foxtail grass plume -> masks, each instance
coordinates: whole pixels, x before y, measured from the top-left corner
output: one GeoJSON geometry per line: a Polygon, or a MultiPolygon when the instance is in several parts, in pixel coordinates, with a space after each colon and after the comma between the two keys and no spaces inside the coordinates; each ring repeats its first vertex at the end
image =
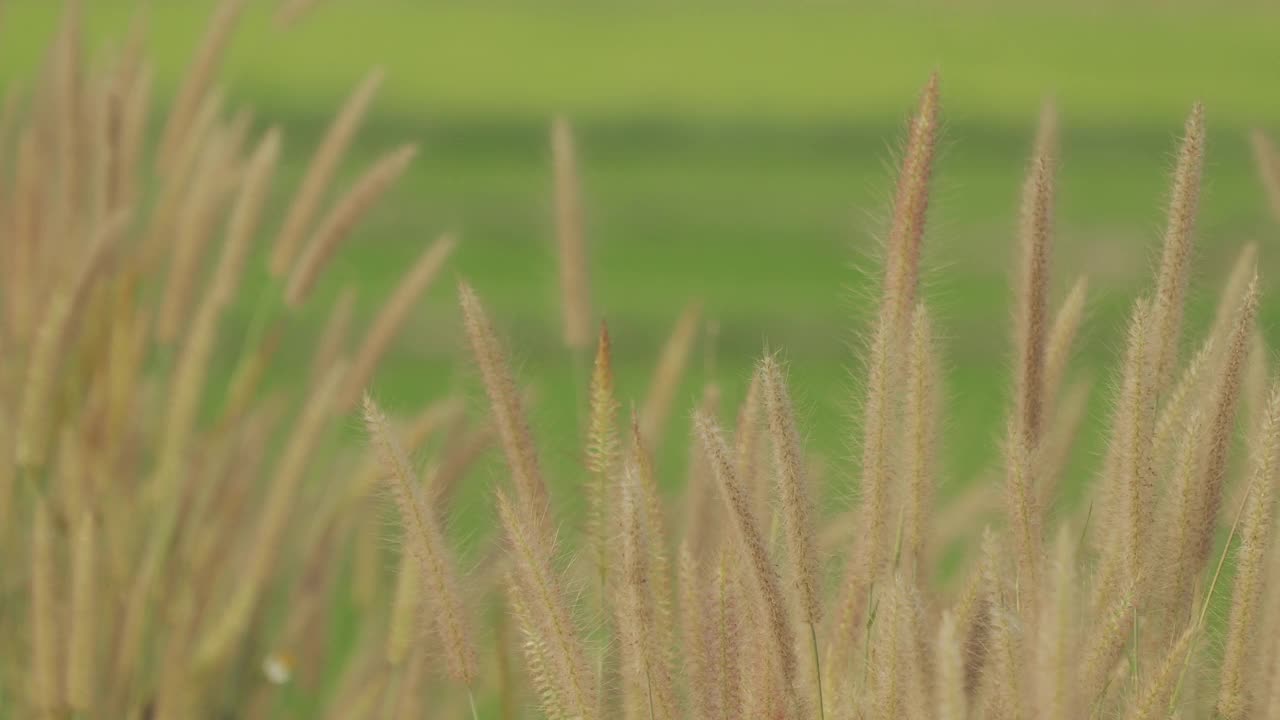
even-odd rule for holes
{"type": "Polygon", "coordinates": [[[660,446],[679,384],[684,376],[699,326],[701,308],[699,304],[689,304],[681,313],[671,333],[661,351],[640,411],[642,434],[647,447],[656,452],[660,446]]]}
{"type": "Polygon", "coordinates": [[[1051,256],[1055,171],[1056,117],[1051,106],[1046,105],[1042,112],[1030,169],[1024,185],[1019,233],[1020,265],[1015,338],[1017,386],[1015,415],[1018,429],[1027,445],[1034,448],[1038,444],[1045,405],[1045,370],[1048,329],[1048,293],[1050,281],[1049,269],[1051,256]]]}
{"type": "Polygon", "coordinates": [[[414,309],[414,305],[430,286],[457,245],[456,237],[446,233],[423,250],[414,264],[409,269],[377,315],[359,347],[343,389],[340,406],[345,408],[353,405],[357,396],[370,381],[378,365],[414,309]]]}
{"type": "Polygon", "coordinates": [[[1271,212],[1276,222],[1280,224],[1280,151],[1276,148],[1275,143],[1263,131],[1256,129],[1251,133],[1251,140],[1256,168],[1271,212]]]}
{"type": "Polygon", "coordinates": [[[187,138],[197,107],[208,91],[213,81],[214,74],[224,57],[238,21],[246,4],[244,0],[221,0],[206,28],[205,36],[179,89],[179,93],[168,118],[160,144],[159,161],[166,166],[181,143],[187,138]]]}
{"type": "Polygon", "coordinates": [[[399,178],[405,171],[417,152],[416,146],[410,144],[386,154],[372,165],[352,186],[319,223],[289,278],[285,293],[286,303],[295,309],[305,301],[324,268],[341,243],[349,236],[353,229],[399,178]]]}
{"type": "Polygon", "coordinates": [[[1256,644],[1260,641],[1255,631],[1259,621],[1267,553],[1274,551],[1272,542],[1276,488],[1280,479],[1280,393],[1280,382],[1272,387],[1259,433],[1253,444],[1254,452],[1252,475],[1249,481],[1243,519],[1240,528],[1240,543],[1237,553],[1233,595],[1220,676],[1217,712],[1225,720],[1240,720],[1253,716],[1251,691],[1256,686],[1249,660],[1257,654],[1256,644]]]}
{"type": "Polygon", "coordinates": [[[384,73],[380,70],[374,70],[367,75],[351,94],[331,123],[323,140],[313,156],[276,237],[269,265],[272,275],[277,278],[283,278],[293,266],[300,246],[319,210],[337,169],[383,81],[384,73]]]}
{"type": "Polygon", "coordinates": [[[492,325],[474,290],[465,283],[459,283],[459,294],[465,328],[473,359],[479,370],[507,463],[512,475],[518,499],[527,512],[540,513],[546,510],[548,494],[522,401],[512,376],[504,350],[500,344],[492,325]]]}
{"type": "Polygon", "coordinates": [[[715,420],[699,412],[694,419],[695,432],[707,455],[741,551],[745,555],[759,602],[765,611],[771,658],[775,662],[787,705],[795,712],[799,710],[800,702],[797,692],[798,664],[795,646],[796,639],[789,614],[789,605],[783,594],[778,570],[769,553],[763,531],[751,508],[748,495],[737,479],[732,455],[715,420]]]}
{"type": "Polygon", "coordinates": [[[590,405],[586,449],[586,465],[590,475],[586,489],[587,509],[586,530],[595,558],[599,580],[602,588],[607,578],[609,547],[613,526],[610,516],[610,500],[617,496],[610,491],[610,485],[621,468],[621,452],[617,426],[619,405],[615,395],[611,346],[607,327],[601,323],[590,389],[590,405]]]}
{"type": "Polygon", "coordinates": [[[369,396],[364,395],[363,412],[367,428],[384,466],[391,479],[391,487],[405,531],[407,549],[417,563],[416,576],[422,584],[422,597],[429,598],[450,676],[465,686],[475,682],[478,672],[476,652],[458,585],[457,573],[436,518],[436,511],[426,503],[416,475],[399,445],[386,417],[369,396]]]}
{"type": "Polygon", "coordinates": [[[1074,284],[1056,313],[1045,343],[1042,393],[1044,405],[1044,416],[1049,417],[1056,410],[1076,343],[1076,338],[1084,318],[1088,289],[1088,279],[1082,276],[1074,284]]]}
{"type": "Polygon", "coordinates": [[[901,385],[894,358],[906,356],[904,344],[919,284],[921,254],[939,124],[939,79],[935,72],[923,90],[917,110],[908,127],[907,142],[897,181],[885,251],[884,279],[877,317],[870,335],[865,362],[866,374],[862,412],[860,524],[864,527],[864,539],[849,557],[836,607],[837,619],[827,654],[829,666],[848,666],[851,649],[857,645],[868,608],[867,597],[889,557],[890,496],[894,483],[896,399],[901,385]]]}
{"type": "Polygon", "coordinates": [[[560,270],[561,308],[564,341],[567,347],[577,350],[584,350],[591,343],[591,308],[587,250],[576,145],[572,129],[567,119],[559,116],[553,120],[551,131],[551,143],[554,171],[555,205],[555,224],[560,270]]]}
{"type": "MultiPolygon", "coordinates": [[[[759,365],[764,384],[764,393],[767,421],[774,458],[774,466],[786,535],[795,592],[804,622],[815,627],[822,619],[822,575],[817,554],[815,509],[790,395],[781,365],[772,354],[767,354],[759,365]]],[[[750,508],[749,495],[745,504],[750,508]]]]}
{"type": "Polygon", "coordinates": [[[1203,105],[1196,103],[1187,119],[1173,179],[1166,230],[1152,311],[1152,320],[1154,349],[1152,365],[1158,389],[1165,387],[1171,380],[1176,364],[1182,327],[1186,293],[1193,252],[1193,235],[1198,206],[1205,151],[1205,122],[1203,105]]]}

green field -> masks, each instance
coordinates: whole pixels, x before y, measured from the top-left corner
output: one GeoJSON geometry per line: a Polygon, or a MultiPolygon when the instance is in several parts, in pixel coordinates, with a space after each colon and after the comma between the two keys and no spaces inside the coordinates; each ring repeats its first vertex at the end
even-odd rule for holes
{"type": "MultiPolygon", "coordinates": [[[[1029,9],[1005,5],[799,3],[427,3],[331,1],[297,28],[281,32],[258,2],[242,23],[223,77],[233,103],[254,107],[259,126],[277,122],[286,129],[287,169],[279,200],[284,203],[333,109],[369,66],[382,65],[389,74],[375,111],[345,169],[350,176],[377,153],[409,138],[424,148],[412,171],[341,254],[305,324],[292,335],[275,368],[281,383],[307,362],[305,341],[342,285],[358,286],[362,314],[371,315],[407,261],[439,232],[454,228],[464,238],[451,269],[475,284],[515,347],[522,377],[537,389],[536,427],[550,462],[567,471],[576,457],[571,365],[559,342],[546,126],[553,112],[575,119],[584,166],[596,308],[611,322],[625,396],[639,398],[658,346],[682,306],[696,298],[717,326],[713,364],[699,351],[672,433],[684,432],[684,411],[711,373],[724,385],[727,413],[736,405],[751,364],[766,344],[786,349],[812,448],[833,461],[832,492],[847,492],[859,334],[867,318],[867,272],[875,272],[875,241],[887,208],[901,123],[931,68],[942,72],[946,128],[928,239],[929,300],[946,333],[949,483],[962,483],[992,463],[1006,396],[1007,277],[1021,176],[1040,99],[1051,93],[1061,110],[1064,129],[1054,272],[1058,298],[1080,273],[1091,277],[1091,313],[1077,370],[1106,387],[1125,308],[1145,287],[1160,234],[1168,170],[1182,118],[1195,98],[1206,101],[1211,132],[1195,301],[1196,322],[1203,323],[1235,248],[1259,239],[1265,276],[1276,275],[1275,234],[1250,163],[1245,129],[1255,124],[1280,128],[1280,95],[1273,91],[1277,14],[1261,5],[1029,9]]],[[[456,386],[478,397],[474,375],[465,369],[451,287],[437,284],[378,378],[375,391],[392,407],[412,407],[456,386]]],[[[0,10],[0,82],[28,77],[58,16],[55,2],[6,2],[0,10]]],[[[164,94],[178,82],[210,8],[203,3],[152,3],[148,33],[164,94]]],[[[120,37],[129,25],[133,3],[90,3],[87,27],[92,38],[120,37]]],[[[668,442],[667,483],[679,483],[681,442],[668,442]]],[[[251,287],[233,320],[245,327],[260,293],[251,287]]],[[[1268,333],[1280,315],[1280,299],[1271,299],[1263,317],[1268,333]]]]}

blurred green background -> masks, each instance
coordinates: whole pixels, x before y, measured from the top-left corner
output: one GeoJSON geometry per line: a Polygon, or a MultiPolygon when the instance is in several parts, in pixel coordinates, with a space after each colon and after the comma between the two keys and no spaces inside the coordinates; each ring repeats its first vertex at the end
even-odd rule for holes
{"type": "MultiPolygon", "coordinates": [[[[343,286],[358,288],[360,318],[370,318],[412,259],[442,231],[457,230],[463,239],[445,277],[432,288],[377,378],[374,391],[391,408],[408,410],[454,390],[482,403],[461,342],[451,276],[468,278],[513,346],[521,378],[537,393],[533,422],[562,500],[578,503],[577,403],[585,386],[561,344],[551,206],[549,119],[564,112],[576,126],[583,172],[595,310],[610,321],[624,401],[641,399],[658,350],[683,306],[700,300],[714,329],[702,339],[681,391],[661,461],[665,484],[682,482],[687,412],[709,379],[721,383],[728,418],[764,345],[785,349],[809,447],[827,461],[828,511],[842,507],[853,490],[859,336],[868,322],[869,293],[905,119],[930,71],[941,73],[945,124],[927,240],[927,298],[946,336],[945,496],[994,465],[1008,394],[1009,275],[1020,185],[1039,105],[1051,96],[1061,112],[1063,132],[1054,271],[1055,304],[1080,274],[1091,279],[1089,314],[1073,375],[1096,380],[1091,428],[1078,454],[1077,491],[1098,454],[1097,435],[1127,306],[1150,287],[1175,144],[1192,101],[1205,101],[1210,131],[1191,322],[1203,329],[1233,256],[1246,241],[1258,241],[1264,278],[1278,275],[1276,237],[1250,157],[1246,131],[1255,125],[1280,132],[1280,12],[1273,4],[923,2],[490,1],[329,0],[289,31],[272,24],[272,4],[257,0],[243,19],[221,79],[234,106],[253,107],[258,128],[277,123],[285,128],[286,162],[275,200],[278,218],[333,112],[370,67],[385,67],[388,79],[342,171],[347,181],[387,148],[410,139],[423,147],[412,169],[341,253],[302,323],[292,328],[274,367],[275,383],[302,385],[315,333],[343,286]]],[[[149,2],[147,34],[163,100],[173,94],[211,11],[211,2],[149,2]]],[[[28,83],[58,18],[60,2],[0,0],[0,84],[28,83]]],[[[135,2],[85,2],[88,34],[98,49],[121,41],[134,18],[135,2]]],[[[488,504],[488,484],[505,475],[493,456],[459,498],[459,533],[473,540],[488,504]]],[[[242,336],[266,285],[259,262],[226,332],[242,336]]],[[[1272,294],[1263,308],[1262,328],[1275,342],[1280,296],[1272,294]]],[[[354,443],[362,434],[353,418],[340,431],[354,443]]]]}
{"type": "MultiPolygon", "coordinates": [[[[283,206],[332,113],[369,67],[384,66],[388,80],[343,170],[348,179],[378,153],[406,139],[420,142],[423,150],[407,177],[344,249],[303,326],[292,335],[276,365],[278,382],[296,382],[313,334],[342,286],[358,287],[360,316],[370,317],[409,261],[442,230],[458,230],[463,240],[450,269],[474,283],[513,345],[520,373],[538,392],[534,423],[558,483],[574,482],[576,382],[559,336],[547,131],[551,115],[565,112],[576,125],[583,169],[595,307],[612,326],[624,396],[639,400],[659,347],[682,306],[699,299],[718,331],[701,342],[666,444],[664,482],[680,482],[688,409],[711,376],[723,385],[726,413],[736,407],[752,364],[766,344],[785,349],[811,447],[830,461],[832,494],[849,492],[858,342],[868,316],[867,272],[873,272],[904,120],[930,70],[941,72],[945,127],[927,243],[927,297],[946,334],[948,486],[961,484],[993,463],[1007,395],[1008,271],[1022,174],[1040,101],[1053,96],[1062,114],[1063,136],[1054,270],[1055,301],[1081,273],[1091,277],[1090,313],[1075,373],[1108,384],[1126,306],[1147,287],[1160,233],[1172,156],[1185,114],[1196,98],[1207,103],[1210,138],[1194,291],[1194,322],[1202,328],[1234,253],[1245,241],[1260,240],[1264,274],[1276,274],[1275,233],[1251,164],[1246,132],[1254,125],[1280,130],[1280,94],[1274,89],[1280,12],[1263,4],[692,2],[513,2],[328,1],[289,31],[271,23],[271,3],[251,2],[222,77],[233,104],[253,107],[260,126],[279,122],[286,130],[286,170],[277,198],[283,206]]],[[[376,391],[393,409],[415,407],[453,387],[479,396],[461,348],[450,277],[433,288],[377,380],[376,391]]],[[[163,97],[177,86],[210,11],[209,2],[151,2],[147,30],[163,97]]],[[[58,17],[58,2],[4,2],[0,14],[0,81],[27,79],[58,17]]],[[[99,48],[123,37],[134,14],[133,2],[86,2],[89,34],[99,48]]],[[[259,292],[250,287],[232,322],[247,324],[259,292]]],[[[1280,311],[1280,299],[1272,299],[1263,314],[1269,334],[1280,311]]]]}

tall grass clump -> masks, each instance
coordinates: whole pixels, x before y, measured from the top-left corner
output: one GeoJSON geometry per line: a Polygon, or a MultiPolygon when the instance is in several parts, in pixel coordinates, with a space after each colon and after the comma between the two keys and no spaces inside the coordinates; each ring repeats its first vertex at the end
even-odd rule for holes
{"type": "MultiPolygon", "coordinates": [[[[594,328],[579,156],[567,119],[553,121],[551,137],[564,343],[577,362],[581,470],[557,473],[498,316],[465,278],[456,284],[464,363],[484,391],[479,409],[450,394],[403,418],[386,412],[367,390],[400,331],[428,297],[460,240],[449,232],[426,244],[367,324],[349,288],[324,305],[326,267],[413,164],[415,144],[394,146],[361,171],[346,156],[385,79],[372,71],[339,108],[295,189],[278,181],[289,132],[251,119],[216,82],[245,3],[223,0],[170,106],[156,108],[141,32],[118,50],[89,59],[77,4],[70,4],[35,84],[18,100],[0,146],[0,540],[9,561],[0,573],[0,718],[430,717],[675,720],[1280,718],[1280,534],[1273,528],[1280,464],[1280,388],[1259,323],[1258,246],[1243,247],[1203,337],[1187,322],[1201,178],[1207,166],[1207,110],[1193,105],[1177,153],[1156,273],[1132,307],[1111,385],[1101,461],[1093,477],[1072,478],[1074,442],[1088,412],[1089,386],[1071,373],[1073,351],[1088,313],[1088,280],[1054,281],[1054,209],[1061,144],[1056,113],[1046,105],[1031,147],[1018,217],[1008,222],[1013,263],[1007,416],[993,479],[963,490],[1003,508],[1002,516],[980,527],[940,506],[945,436],[946,317],[921,290],[943,110],[940,77],[930,77],[908,122],[886,227],[878,296],[858,349],[849,435],[855,461],[818,473],[790,385],[807,369],[765,349],[750,378],[716,378],[693,404],[679,393],[703,321],[696,303],[677,316],[641,398],[622,395],[607,327],[594,328]],[[492,447],[501,463],[488,511],[495,529],[463,544],[452,526],[454,497],[473,463],[492,447]],[[692,417],[685,494],[674,503],[653,457],[684,413],[692,417]],[[302,341],[311,323],[324,324],[305,371],[283,366],[276,347],[302,341]],[[363,425],[369,443],[338,442],[342,425],[363,425]],[[721,409],[722,389],[741,383],[742,406],[721,409]],[[565,489],[582,489],[587,517],[579,524],[565,489]],[[1084,503],[1065,503],[1060,487],[1088,485],[1084,503]],[[949,563],[945,545],[956,536],[971,550],[949,563]],[[847,508],[823,501],[857,488],[847,508]],[[236,308],[252,314],[245,327],[229,322],[236,308]]],[[[1275,196],[1276,151],[1261,133],[1254,140],[1265,189],[1275,196]]],[[[287,26],[313,3],[286,2],[277,19],[287,26]]]]}
{"type": "MultiPolygon", "coordinates": [[[[388,302],[361,348],[332,342],[310,382],[267,382],[283,369],[273,351],[281,336],[298,343],[319,309],[316,289],[331,256],[409,166],[412,150],[394,150],[344,189],[352,163],[344,156],[382,80],[375,71],[341,110],[298,189],[287,187],[278,171],[289,133],[252,117],[221,90],[218,74],[247,3],[229,0],[217,6],[170,106],[156,106],[141,19],[125,44],[89,57],[79,3],[69,3],[36,81],[13,97],[0,144],[0,275],[0,419],[3,520],[0,537],[7,556],[0,634],[7,649],[0,675],[0,714],[6,717],[93,718],[264,716],[280,711],[341,713],[344,700],[324,687],[338,672],[364,688],[359,651],[332,647],[332,613],[343,596],[346,550],[365,529],[370,500],[357,488],[364,450],[330,448],[340,415],[370,380],[388,346],[455,247],[449,236],[428,247],[388,302]],[[282,684],[288,678],[324,699],[299,708],[282,684]],[[248,327],[230,322],[236,308],[254,315],[248,327]],[[277,214],[277,198],[291,194],[287,213],[277,214]]],[[[402,424],[379,415],[386,434],[412,452],[445,423],[407,439],[402,424]]],[[[460,649],[455,676],[473,678],[477,662],[460,649]]],[[[455,451],[440,466],[457,476],[470,460],[455,451]]]]}

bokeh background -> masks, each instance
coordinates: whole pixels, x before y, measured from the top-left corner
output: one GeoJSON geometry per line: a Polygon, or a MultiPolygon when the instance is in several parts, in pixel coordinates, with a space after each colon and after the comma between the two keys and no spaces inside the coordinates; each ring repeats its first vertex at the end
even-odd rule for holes
{"type": "MultiPolygon", "coordinates": [[[[710,379],[722,385],[726,413],[734,409],[764,345],[785,349],[811,449],[828,460],[832,506],[849,487],[860,333],[868,318],[868,277],[887,210],[903,123],[930,71],[941,73],[945,126],[927,242],[928,298],[945,331],[948,495],[993,464],[1008,391],[1008,282],[1020,184],[1040,103],[1051,96],[1060,110],[1063,133],[1054,270],[1055,303],[1080,274],[1090,277],[1089,317],[1074,374],[1107,386],[1126,307],[1150,285],[1175,144],[1192,101],[1206,102],[1210,138],[1194,285],[1193,322],[1203,328],[1235,252],[1247,241],[1259,241],[1263,276],[1277,277],[1277,235],[1251,162],[1247,132],[1254,125],[1280,131],[1280,12],[1273,3],[1029,3],[921,1],[905,3],[628,0],[470,1],[328,0],[288,31],[272,24],[272,3],[254,2],[234,42],[223,78],[232,105],[253,108],[257,124],[285,127],[286,171],[276,206],[282,208],[333,112],[370,67],[383,66],[388,78],[344,168],[348,178],[377,154],[407,139],[423,149],[409,173],[342,252],[306,322],[291,330],[275,365],[275,383],[301,382],[309,341],[342,287],[357,288],[359,317],[370,318],[406,264],[441,231],[456,230],[463,238],[450,270],[474,283],[515,349],[519,370],[536,395],[535,428],[560,484],[572,483],[577,456],[576,405],[583,385],[560,341],[548,131],[553,114],[568,115],[576,128],[583,172],[595,309],[611,323],[623,397],[639,399],[663,339],[686,303],[701,300],[708,322],[681,393],[671,436],[687,432],[687,411],[710,379]]],[[[377,379],[375,391],[390,408],[410,408],[457,387],[478,398],[474,373],[466,368],[451,282],[433,287],[377,379]]],[[[212,7],[208,1],[148,2],[147,34],[163,96],[176,87],[212,7]]],[[[59,2],[0,2],[0,82],[6,85],[31,74],[59,16],[59,2]]],[[[135,16],[135,2],[85,2],[89,38],[98,46],[124,38],[135,16]]],[[[681,482],[684,442],[669,437],[662,457],[665,483],[681,482]]],[[[230,324],[246,327],[263,284],[246,289],[230,324]]],[[[1262,328],[1275,342],[1280,296],[1272,293],[1263,310],[1262,328]]],[[[464,512],[484,512],[484,488],[464,494],[464,512]]],[[[1097,450],[1090,432],[1078,458],[1083,478],[1097,450]]],[[[1097,399],[1091,417],[1102,419],[1106,406],[1097,399]]]]}

